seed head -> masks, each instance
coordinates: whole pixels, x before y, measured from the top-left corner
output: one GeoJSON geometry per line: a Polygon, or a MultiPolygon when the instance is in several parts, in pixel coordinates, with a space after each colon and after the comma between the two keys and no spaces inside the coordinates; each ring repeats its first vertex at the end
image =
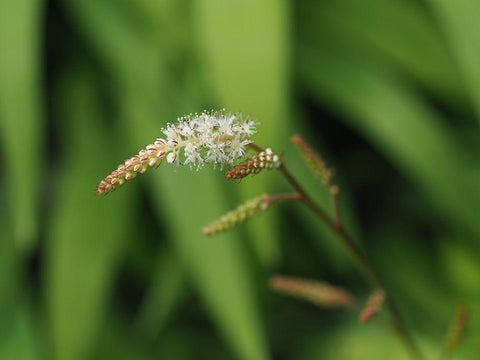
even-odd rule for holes
{"type": "Polygon", "coordinates": [[[280,157],[273,152],[271,148],[267,148],[266,150],[261,152],[257,155],[252,156],[241,163],[232,167],[225,175],[227,179],[240,179],[245,177],[251,174],[258,174],[261,170],[266,169],[278,168],[281,164],[280,157]]]}
{"type": "Polygon", "coordinates": [[[159,138],[152,144],[148,145],[138,153],[121,164],[105,178],[98,183],[97,194],[108,193],[124,183],[134,178],[137,174],[146,172],[148,168],[158,166],[165,157],[168,163],[179,165],[188,165],[192,168],[200,169],[206,164],[212,164],[222,167],[226,164],[233,164],[236,160],[246,157],[246,146],[251,143],[250,137],[254,134],[257,123],[239,113],[234,113],[223,111],[206,111],[200,114],[190,115],[179,118],[175,124],[168,124],[166,128],[162,129],[165,139],[159,138]]]}

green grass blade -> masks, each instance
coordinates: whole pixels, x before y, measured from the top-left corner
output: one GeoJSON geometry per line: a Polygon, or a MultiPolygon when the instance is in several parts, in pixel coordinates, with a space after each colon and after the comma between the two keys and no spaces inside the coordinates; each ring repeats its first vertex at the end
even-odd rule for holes
{"type": "Polygon", "coordinates": [[[332,48],[326,47],[318,50],[304,48],[300,70],[302,80],[320,100],[329,104],[345,116],[345,121],[388,155],[406,175],[419,184],[435,203],[439,204],[446,214],[480,234],[480,224],[476,216],[480,211],[478,188],[472,186],[475,176],[464,152],[459,147],[449,128],[439,114],[432,109],[388,73],[348,59],[344,54],[332,48]]]}
{"type": "Polygon", "coordinates": [[[301,7],[300,15],[304,20],[300,26],[300,32],[304,38],[313,37],[329,37],[346,47],[356,56],[360,54],[371,63],[379,61],[394,65],[396,70],[400,70],[417,80],[435,94],[440,95],[446,102],[464,102],[465,90],[453,60],[450,55],[443,39],[426,9],[416,2],[410,1],[385,0],[380,2],[373,0],[367,0],[360,2],[353,0],[341,0],[329,2],[308,2],[301,7]]]}
{"type": "Polygon", "coordinates": [[[149,340],[154,340],[166,325],[166,323],[178,306],[183,298],[186,291],[186,286],[185,282],[186,278],[185,270],[179,260],[178,256],[171,251],[166,251],[162,247],[162,252],[158,255],[148,293],[142,305],[136,321],[138,332],[142,334],[149,340]]]}
{"type": "Polygon", "coordinates": [[[429,0],[430,7],[436,16],[458,66],[473,103],[477,111],[477,117],[480,122],[480,67],[478,66],[480,55],[480,30],[479,26],[480,10],[480,5],[479,1],[463,0],[450,1],[448,0],[429,0]]]}
{"type": "Polygon", "coordinates": [[[35,325],[33,307],[30,301],[23,300],[16,303],[16,307],[12,310],[11,315],[13,319],[12,325],[5,332],[2,328],[2,335],[0,339],[0,358],[3,359],[30,360],[35,360],[42,359],[39,343],[39,338],[35,325]]]}
{"type": "Polygon", "coordinates": [[[11,212],[15,240],[20,248],[29,248],[35,239],[37,228],[36,214],[39,198],[38,186],[42,178],[43,164],[42,150],[43,130],[42,126],[43,112],[41,101],[41,77],[40,73],[41,57],[40,49],[42,29],[41,20],[43,1],[39,0],[21,0],[13,2],[0,1],[0,138],[5,155],[5,163],[6,185],[9,189],[7,205],[11,212]]]}
{"type": "Polygon", "coordinates": [[[106,157],[115,147],[112,139],[115,134],[109,134],[101,127],[103,115],[98,103],[98,90],[95,86],[93,74],[80,63],[75,72],[69,74],[58,88],[57,99],[61,105],[60,118],[65,120],[61,125],[64,152],[61,157],[63,166],[58,179],[59,183],[54,195],[53,213],[49,226],[48,241],[46,245],[46,275],[48,312],[51,318],[51,327],[56,359],[83,359],[89,356],[105,317],[105,312],[114,274],[124,249],[125,240],[132,241],[130,230],[135,220],[131,199],[134,195],[134,190],[105,197],[95,196],[95,186],[99,178],[103,176],[112,165],[112,161],[106,157]]]}

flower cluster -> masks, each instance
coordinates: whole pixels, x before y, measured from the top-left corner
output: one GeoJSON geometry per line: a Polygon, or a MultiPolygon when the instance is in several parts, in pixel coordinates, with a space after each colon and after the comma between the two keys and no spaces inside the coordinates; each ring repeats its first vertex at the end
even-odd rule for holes
{"type": "Polygon", "coordinates": [[[206,112],[182,117],[174,124],[168,124],[166,128],[162,129],[165,139],[159,138],[152,144],[147,145],[145,149],[140,150],[138,155],[133,156],[120,165],[104,179],[99,182],[97,189],[97,194],[108,193],[140,173],[144,173],[150,167],[157,167],[165,157],[168,163],[181,164],[186,164],[199,169],[206,163],[222,166],[226,164],[232,164],[237,160],[246,156],[246,146],[251,143],[250,137],[254,134],[257,123],[248,117],[244,118],[241,114],[228,112],[223,110],[206,112]]]}
{"type": "Polygon", "coordinates": [[[339,287],[335,287],[328,284],[315,281],[311,281],[293,277],[281,276],[276,275],[270,279],[270,284],[271,288],[277,291],[293,296],[307,300],[321,306],[350,306],[354,304],[355,300],[347,291],[339,287]]]}
{"type": "Polygon", "coordinates": [[[269,199],[269,195],[264,194],[246,202],[235,209],[227,213],[203,229],[203,233],[206,235],[214,235],[218,233],[232,228],[242,223],[249,218],[254,216],[259,213],[266,210],[271,202],[269,199]]]}
{"type": "Polygon", "coordinates": [[[251,174],[255,174],[259,173],[263,169],[268,169],[277,168],[281,165],[281,161],[278,155],[274,154],[271,148],[267,148],[266,150],[261,152],[257,155],[252,156],[243,162],[233,167],[227,171],[225,175],[227,179],[240,179],[245,177],[251,174]]]}

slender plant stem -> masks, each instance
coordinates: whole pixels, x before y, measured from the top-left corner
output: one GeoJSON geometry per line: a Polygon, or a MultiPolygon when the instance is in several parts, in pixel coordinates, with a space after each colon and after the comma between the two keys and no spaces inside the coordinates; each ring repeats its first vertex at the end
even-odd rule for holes
{"type": "MultiPolygon", "coordinates": [[[[369,263],[366,257],[347,232],[346,232],[339,216],[333,220],[316,204],[294,177],[282,162],[279,169],[290,183],[300,195],[300,199],[324,222],[336,233],[344,245],[356,260],[364,276],[373,287],[381,289],[385,291],[383,284],[369,263]]],[[[394,301],[387,294],[386,299],[386,304],[395,322],[395,330],[405,344],[413,358],[419,360],[425,359],[420,350],[407,330],[402,317],[394,301]]],[[[336,213],[338,214],[338,194],[334,194],[336,205],[336,213]]]]}

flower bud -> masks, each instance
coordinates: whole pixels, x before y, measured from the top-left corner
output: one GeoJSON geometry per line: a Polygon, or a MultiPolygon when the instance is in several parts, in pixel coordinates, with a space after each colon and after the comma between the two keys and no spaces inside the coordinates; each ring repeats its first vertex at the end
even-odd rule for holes
{"type": "Polygon", "coordinates": [[[279,156],[273,153],[272,148],[267,148],[266,150],[261,152],[257,155],[252,156],[241,163],[232,167],[225,173],[226,179],[240,179],[245,177],[251,174],[258,174],[261,170],[266,169],[278,168],[282,164],[279,156]]]}

